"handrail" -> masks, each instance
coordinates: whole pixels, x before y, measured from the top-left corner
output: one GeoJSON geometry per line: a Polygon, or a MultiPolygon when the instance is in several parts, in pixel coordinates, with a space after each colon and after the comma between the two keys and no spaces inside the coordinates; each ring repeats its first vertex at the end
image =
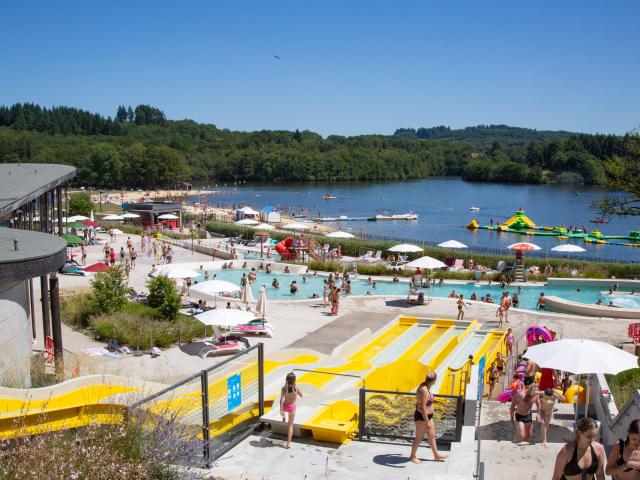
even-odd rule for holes
{"type": "Polygon", "coordinates": [[[330,375],[349,377],[357,378],[361,380],[363,385],[361,386],[366,389],[366,383],[364,378],[360,376],[356,375],[348,374],[343,374],[331,372],[327,372],[316,370],[297,368],[296,368],[291,371],[302,371],[312,373],[316,373],[330,375]]]}

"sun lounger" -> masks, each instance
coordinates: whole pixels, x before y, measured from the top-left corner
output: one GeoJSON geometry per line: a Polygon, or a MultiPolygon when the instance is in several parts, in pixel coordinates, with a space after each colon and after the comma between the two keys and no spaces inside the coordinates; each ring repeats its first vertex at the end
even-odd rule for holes
{"type": "Polygon", "coordinates": [[[450,270],[453,271],[459,271],[464,269],[464,263],[463,259],[456,259],[452,267],[450,267],[450,270]]]}
{"type": "Polygon", "coordinates": [[[505,262],[504,260],[500,260],[498,263],[496,270],[499,272],[501,272],[505,267],[505,262]]]}
{"type": "Polygon", "coordinates": [[[372,261],[373,257],[373,251],[369,250],[362,256],[358,258],[358,261],[364,262],[368,262],[372,261]]]}

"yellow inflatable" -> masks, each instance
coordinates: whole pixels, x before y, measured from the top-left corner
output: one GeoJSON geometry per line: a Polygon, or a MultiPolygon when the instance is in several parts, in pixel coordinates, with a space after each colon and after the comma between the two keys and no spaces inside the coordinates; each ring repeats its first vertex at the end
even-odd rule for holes
{"type": "Polygon", "coordinates": [[[565,395],[564,395],[566,399],[565,403],[572,404],[576,403],[576,395],[577,397],[577,403],[582,404],[586,403],[586,390],[584,387],[577,385],[573,385],[566,391],[565,395]]]}

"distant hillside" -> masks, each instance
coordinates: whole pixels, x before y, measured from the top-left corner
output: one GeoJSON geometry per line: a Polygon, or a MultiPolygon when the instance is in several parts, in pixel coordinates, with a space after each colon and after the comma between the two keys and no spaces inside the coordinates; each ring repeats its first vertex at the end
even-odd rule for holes
{"type": "Polygon", "coordinates": [[[548,140],[558,140],[576,135],[576,133],[565,131],[546,131],[501,125],[479,125],[477,126],[454,130],[446,126],[440,126],[429,128],[405,128],[397,129],[393,136],[399,138],[430,140],[437,140],[460,141],[477,148],[485,148],[497,142],[506,147],[525,147],[531,142],[540,142],[548,140]]]}

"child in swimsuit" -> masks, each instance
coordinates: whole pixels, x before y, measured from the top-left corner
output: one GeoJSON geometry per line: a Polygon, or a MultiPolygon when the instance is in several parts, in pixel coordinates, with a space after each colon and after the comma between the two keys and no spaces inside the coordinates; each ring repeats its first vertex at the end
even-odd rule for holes
{"type": "Polygon", "coordinates": [[[290,449],[293,430],[293,424],[295,416],[297,398],[303,396],[302,392],[296,384],[296,377],[294,373],[289,373],[286,377],[286,382],[281,391],[280,409],[280,413],[284,422],[287,421],[288,425],[287,443],[285,448],[290,449]]]}
{"type": "Polygon", "coordinates": [[[487,371],[489,388],[489,393],[487,394],[487,398],[491,399],[493,394],[494,387],[498,377],[498,371],[496,365],[496,361],[492,362],[490,367],[487,371]]]}

